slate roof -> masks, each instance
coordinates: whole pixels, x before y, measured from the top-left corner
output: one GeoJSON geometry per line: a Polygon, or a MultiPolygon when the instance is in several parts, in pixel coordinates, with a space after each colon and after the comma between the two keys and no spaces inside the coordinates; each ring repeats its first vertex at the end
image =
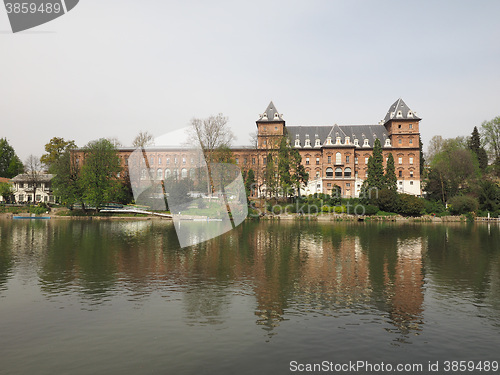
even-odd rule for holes
{"type": "Polygon", "coordinates": [[[260,115],[259,122],[267,122],[284,121],[281,114],[279,114],[277,110],[272,101],[271,101],[264,113],[260,115]]]}
{"type": "MultiPolygon", "coordinates": [[[[40,173],[38,177],[38,181],[41,182],[50,182],[55,175],[51,174],[48,174],[40,173]]],[[[29,174],[19,174],[12,179],[13,182],[20,182],[29,181],[30,179],[31,178],[27,175],[29,174]]]]}
{"type": "Polygon", "coordinates": [[[354,147],[354,140],[358,138],[359,147],[363,147],[364,141],[367,137],[370,147],[372,147],[376,138],[380,139],[382,147],[388,137],[387,129],[382,125],[346,125],[340,126],[336,124],[332,126],[287,126],[286,128],[290,142],[293,148],[296,139],[300,139],[300,146],[303,148],[308,135],[311,144],[311,148],[315,148],[315,139],[319,138],[323,147],[354,147]],[[331,137],[332,145],[330,146],[325,144],[328,137],[331,137]],[[345,145],[345,137],[350,137],[350,145],[345,145]],[[341,137],[341,145],[336,144],[336,137],[341,137]]]}
{"type": "Polygon", "coordinates": [[[410,119],[421,120],[405,103],[402,98],[399,98],[389,109],[384,119],[384,124],[393,119],[410,119]]]}

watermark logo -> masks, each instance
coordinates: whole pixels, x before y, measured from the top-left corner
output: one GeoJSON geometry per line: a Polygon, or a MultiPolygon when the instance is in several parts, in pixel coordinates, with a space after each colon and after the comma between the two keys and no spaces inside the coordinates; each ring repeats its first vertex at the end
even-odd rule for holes
{"type": "Polygon", "coordinates": [[[221,160],[202,147],[196,147],[196,142],[189,145],[137,147],[128,159],[128,169],[135,202],[152,210],[159,211],[170,211],[181,247],[191,246],[219,236],[233,229],[244,221],[248,214],[247,198],[240,168],[235,164],[213,160],[221,160]]]}
{"type": "Polygon", "coordinates": [[[13,33],[29,29],[51,21],[65,14],[75,7],[78,4],[79,0],[30,0],[28,1],[4,0],[5,6],[13,33]]]}

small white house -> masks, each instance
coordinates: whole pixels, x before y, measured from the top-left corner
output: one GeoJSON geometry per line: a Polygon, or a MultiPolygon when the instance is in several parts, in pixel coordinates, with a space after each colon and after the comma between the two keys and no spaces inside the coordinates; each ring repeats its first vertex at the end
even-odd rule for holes
{"type": "Polygon", "coordinates": [[[18,175],[12,179],[14,186],[14,194],[16,202],[33,202],[33,194],[35,194],[35,203],[38,202],[55,203],[55,198],[52,191],[51,182],[54,176],[53,174],[49,174],[39,173],[34,180],[29,174],[22,174],[18,175]],[[37,183],[33,183],[35,179],[37,183]]]}

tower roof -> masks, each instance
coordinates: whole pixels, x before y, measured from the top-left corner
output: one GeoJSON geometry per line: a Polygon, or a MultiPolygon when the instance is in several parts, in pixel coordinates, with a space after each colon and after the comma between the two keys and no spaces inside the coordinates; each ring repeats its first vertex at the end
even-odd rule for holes
{"type": "Polygon", "coordinates": [[[282,117],[282,114],[279,114],[277,110],[272,101],[271,101],[263,114],[260,115],[259,122],[263,122],[268,121],[268,122],[279,121],[284,121],[282,117]]]}
{"type": "Polygon", "coordinates": [[[387,113],[384,120],[384,124],[391,120],[396,119],[410,119],[421,120],[405,103],[401,97],[396,102],[392,104],[387,113]]]}

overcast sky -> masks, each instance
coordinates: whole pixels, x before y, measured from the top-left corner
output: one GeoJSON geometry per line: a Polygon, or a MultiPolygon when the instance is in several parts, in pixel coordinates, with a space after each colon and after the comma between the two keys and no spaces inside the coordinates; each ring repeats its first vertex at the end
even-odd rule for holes
{"type": "Polygon", "coordinates": [[[500,115],[500,1],[246,1],[80,0],[79,4],[66,15],[29,31],[12,34],[5,9],[0,10],[0,137],[6,137],[23,160],[30,154],[43,155],[45,143],[55,136],[73,139],[81,146],[99,137],[115,137],[128,146],[139,130],[147,130],[156,136],[186,126],[192,117],[204,117],[221,112],[228,116],[239,145],[248,144],[248,134],[255,130],[255,121],[272,100],[289,125],[377,124],[385,115],[390,105],[400,97],[422,118],[420,130],[425,144],[435,134],[451,137],[470,134],[474,126],[500,115]]]}

